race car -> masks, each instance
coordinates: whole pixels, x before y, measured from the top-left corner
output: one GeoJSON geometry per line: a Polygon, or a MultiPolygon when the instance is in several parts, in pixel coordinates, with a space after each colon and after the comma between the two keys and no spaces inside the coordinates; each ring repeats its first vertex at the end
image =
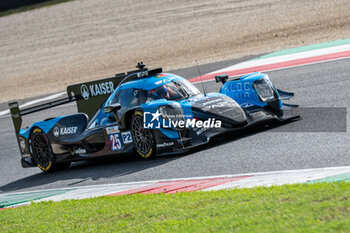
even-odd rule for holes
{"type": "Polygon", "coordinates": [[[255,123],[273,119],[279,121],[291,120],[300,117],[291,111],[299,106],[283,103],[282,101],[291,99],[295,94],[276,89],[267,75],[262,73],[254,73],[238,78],[230,78],[227,74],[216,75],[215,80],[223,84],[218,93],[202,93],[190,82],[184,78],[177,75],[163,72],[161,68],[148,70],[142,62],[137,64],[137,70],[119,74],[114,77],[68,86],[67,91],[68,97],[26,109],[20,109],[17,102],[8,103],[10,110],[21,155],[21,163],[23,167],[38,167],[44,172],[51,172],[69,167],[72,161],[105,156],[137,152],[143,159],[149,159],[156,155],[185,152],[192,148],[209,142],[210,138],[222,133],[244,128],[255,123]],[[77,103],[78,113],[70,115],[55,117],[36,122],[25,129],[21,129],[22,116],[49,108],[68,103],[73,101],[77,103]]]}

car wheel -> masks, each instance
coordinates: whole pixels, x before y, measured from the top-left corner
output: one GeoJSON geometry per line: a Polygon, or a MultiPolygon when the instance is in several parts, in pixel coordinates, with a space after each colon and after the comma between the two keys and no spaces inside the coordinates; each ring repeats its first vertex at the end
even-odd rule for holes
{"type": "Polygon", "coordinates": [[[57,167],[55,157],[52,151],[51,146],[49,142],[49,140],[46,134],[39,128],[35,128],[31,136],[31,149],[33,158],[38,167],[44,172],[49,173],[54,171],[57,170],[58,166],[57,167]]]}
{"type": "Polygon", "coordinates": [[[142,112],[138,110],[134,112],[131,122],[131,131],[134,144],[135,147],[137,152],[142,158],[147,159],[154,157],[156,153],[156,143],[153,131],[149,129],[144,129],[143,118],[143,112],[142,112]]]}

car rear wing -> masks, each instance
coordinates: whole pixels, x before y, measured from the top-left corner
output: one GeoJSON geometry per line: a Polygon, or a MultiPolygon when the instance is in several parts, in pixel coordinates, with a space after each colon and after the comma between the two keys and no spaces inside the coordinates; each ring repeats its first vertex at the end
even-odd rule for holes
{"type": "Polygon", "coordinates": [[[71,102],[75,101],[77,100],[75,96],[73,97],[69,97],[60,99],[50,102],[34,106],[29,108],[19,109],[19,107],[18,102],[11,102],[8,104],[12,119],[14,124],[16,134],[17,133],[19,133],[21,127],[22,121],[22,116],[28,115],[29,114],[47,109],[61,105],[71,102]]]}

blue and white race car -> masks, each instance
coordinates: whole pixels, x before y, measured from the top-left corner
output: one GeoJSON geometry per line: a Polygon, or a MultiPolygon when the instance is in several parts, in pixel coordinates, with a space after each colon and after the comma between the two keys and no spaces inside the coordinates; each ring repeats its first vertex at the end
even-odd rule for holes
{"type": "Polygon", "coordinates": [[[144,63],[139,63],[136,70],[120,74],[110,78],[68,86],[67,91],[68,97],[48,103],[25,109],[19,109],[17,102],[8,103],[10,109],[21,154],[21,162],[23,167],[29,167],[38,166],[43,172],[52,172],[56,170],[69,167],[72,161],[131,152],[136,152],[143,158],[147,159],[160,154],[179,153],[187,151],[191,148],[208,142],[210,138],[221,133],[246,127],[255,123],[270,120],[284,121],[298,118],[298,115],[288,115],[289,111],[299,106],[282,103],[283,100],[289,100],[294,94],[276,89],[266,74],[255,73],[239,78],[229,80],[228,76],[224,74],[215,77],[217,82],[224,83],[218,93],[202,93],[186,79],[174,74],[163,73],[161,68],[150,70],[144,67],[144,63]],[[21,129],[22,116],[45,109],[68,103],[76,100],[79,113],[71,115],[57,117],[36,122],[26,129],[21,129]]]}

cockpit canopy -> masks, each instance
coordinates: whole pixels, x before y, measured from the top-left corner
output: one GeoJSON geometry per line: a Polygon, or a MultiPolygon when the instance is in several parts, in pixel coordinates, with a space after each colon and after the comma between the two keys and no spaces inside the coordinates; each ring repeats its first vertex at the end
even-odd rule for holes
{"type": "Polygon", "coordinates": [[[136,99],[139,99],[139,104],[144,103],[151,101],[160,99],[171,100],[178,100],[187,98],[193,96],[197,95],[201,92],[188,81],[178,76],[172,75],[167,80],[167,76],[162,76],[162,78],[149,78],[152,80],[140,80],[140,82],[145,81],[145,83],[138,85],[125,85],[130,86],[129,88],[121,86],[120,90],[117,90],[110,104],[117,103],[121,103],[122,106],[138,105],[136,99]],[[153,85],[147,85],[151,81],[153,85]]]}
{"type": "Polygon", "coordinates": [[[199,90],[186,80],[178,79],[176,79],[171,82],[164,84],[152,89],[147,91],[146,96],[147,96],[146,101],[146,102],[159,99],[174,100],[178,100],[194,96],[200,93],[199,90]]]}
{"type": "Polygon", "coordinates": [[[104,106],[111,105],[117,103],[121,104],[121,108],[117,113],[120,118],[127,111],[132,108],[137,107],[152,101],[163,99],[165,100],[176,101],[194,96],[200,94],[200,91],[195,86],[185,79],[177,75],[164,73],[160,73],[160,74],[150,77],[129,81],[119,86],[110,96],[91,120],[89,125],[92,127],[103,124],[109,116],[103,110],[104,106]]]}

